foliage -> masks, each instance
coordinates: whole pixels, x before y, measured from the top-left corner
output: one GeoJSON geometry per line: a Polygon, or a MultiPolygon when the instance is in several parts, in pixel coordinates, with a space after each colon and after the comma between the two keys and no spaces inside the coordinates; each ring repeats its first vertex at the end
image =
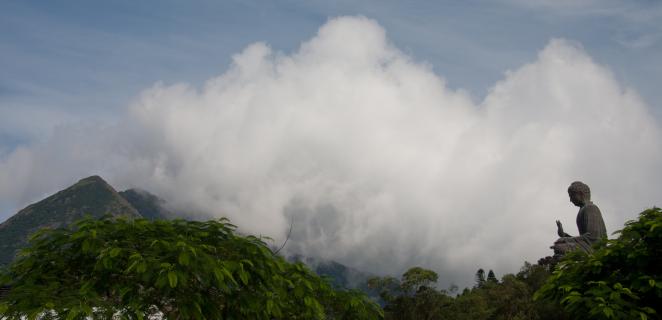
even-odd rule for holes
{"type": "Polygon", "coordinates": [[[386,303],[385,312],[386,319],[434,319],[434,316],[442,305],[440,302],[450,298],[444,292],[440,292],[429,286],[438,280],[438,275],[433,271],[419,267],[413,267],[404,273],[400,280],[390,277],[376,277],[369,279],[368,286],[378,290],[381,298],[386,303]]]}
{"type": "Polygon", "coordinates": [[[541,288],[550,276],[553,265],[553,261],[551,257],[545,257],[547,258],[540,259],[537,264],[531,264],[526,261],[516,276],[517,280],[525,283],[528,289],[527,295],[527,299],[533,303],[533,307],[536,315],[533,319],[549,320],[563,320],[570,319],[569,315],[563,309],[556,301],[538,300],[537,301],[533,300],[534,293],[541,288]]]}
{"type": "Polygon", "coordinates": [[[354,291],[335,291],[326,280],[313,273],[301,263],[292,264],[273,254],[261,239],[251,236],[240,236],[234,233],[235,227],[225,220],[202,222],[178,220],[164,220],[150,221],[143,219],[128,220],[106,217],[98,220],[88,218],[78,221],[73,228],[44,229],[32,236],[29,245],[3,274],[1,283],[11,284],[12,288],[7,298],[0,303],[0,313],[9,319],[34,318],[50,314],[63,319],[83,319],[87,317],[108,319],[114,316],[131,319],[143,319],[158,314],[170,319],[373,319],[381,318],[381,308],[364,295],[354,291]]]}
{"type": "Polygon", "coordinates": [[[565,309],[577,317],[596,319],[635,319],[660,318],[662,295],[662,225],[662,209],[652,208],[641,213],[638,220],[629,221],[619,233],[619,237],[602,243],[591,255],[578,251],[568,255],[559,263],[556,269],[545,285],[536,294],[536,299],[545,299],[559,301],[565,309]]]}
{"type": "Polygon", "coordinates": [[[500,282],[493,273],[489,271],[487,281],[481,268],[476,274],[477,285],[471,289],[466,288],[458,295],[454,297],[445,290],[439,290],[432,287],[433,283],[437,281],[438,275],[432,271],[416,267],[410,269],[404,273],[401,279],[396,279],[392,277],[371,278],[368,285],[379,290],[381,297],[385,303],[384,311],[386,319],[438,319],[461,320],[498,320],[502,319],[551,320],[564,320],[569,319],[557,303],[545,301],[533,301],[533,293],[540,288],[550,274],[548,261],[541,259],[538,264],[525,263],[518,275],[506,274],[500,282]]]}
{"type": "Polygon", "coordinates": [[[401,287],[404,292],[411,294],[418,291],[423,287],[429,287],[433,283],[435,283],[438,279],[438,275],[433,271],[421,268],[420,266],[411,268],[403,274],[401,283],[401,287]]]}

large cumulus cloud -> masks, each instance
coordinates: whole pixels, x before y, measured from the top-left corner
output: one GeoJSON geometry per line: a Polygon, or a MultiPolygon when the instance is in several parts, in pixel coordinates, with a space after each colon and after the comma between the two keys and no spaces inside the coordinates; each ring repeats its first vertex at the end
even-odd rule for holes
{"type": "Polygon", "coordinates": [[[660,129],[637,94],[617,83],[607,68],[594,63],[580,45],[562,39],[551,40],[534,61],[506,74],[478,104],[465,91],[449,89],[440,75],[393,47],[377,22],[361,17],[344,17],[331,20],[293,54],[276,52],[264,43],[255,43],[236,55],[230,69],[198,89],[185,84],[157,85],[144,91],[130,107],[120,124],[64,127],[56,129],[52,138],[41,144],[19,148],[0,160],[0,200],[25,202],[88,173],[100,173],[119,186],[140,186],[161,195],[180,208],[229,217],[245,231],[284,240],[292,220],[295,227],[286,251],[333,259],[361,269],[379,273],[398,273],[410,266],[419,265],[439,271],[442,282],[469,285],[478,266],[501,273],[516,271],[524,260],[533,261],[550,253],[548,248],[555,238],[555,219],[562,219],[572,231],[576,212],[567,199],[566,188],[573,180],[583,180],[593,188],[594,200],[602,208],[609,231],[613,231],[643,208],[655,204],[662,188],[660,129]]]}

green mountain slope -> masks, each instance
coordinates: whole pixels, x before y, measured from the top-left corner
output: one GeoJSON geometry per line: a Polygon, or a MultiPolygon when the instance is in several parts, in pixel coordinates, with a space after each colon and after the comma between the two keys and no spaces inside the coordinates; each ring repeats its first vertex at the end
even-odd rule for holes
{"type": "Polygon", "coordinates": [[[71,223],[87,214],[98,217],[108,214],[116,216],[140,217],[138,211],[132,206],[99,176],[92,176],[79,181],[68,188],[23,209],[0,225],[0,265],[9,263],[14,257],[17,250],[24,246],[30,234],[44,227],[54,228],[71,223]]]}
{"type": "Polygon", "coordinates": [[[333,285],[338,288],[349,289],[357,289],[366,292],[369,296],[378,297],[378,292],[375,291],[368,288],[367,284],[367,280],[375,275],[368,273],[350,267],[332,260],[328,260],[314,257],[298,255],[293,255],[287,260],[302,262],[317,273],[319,275],[329,277],[333,285]]]}

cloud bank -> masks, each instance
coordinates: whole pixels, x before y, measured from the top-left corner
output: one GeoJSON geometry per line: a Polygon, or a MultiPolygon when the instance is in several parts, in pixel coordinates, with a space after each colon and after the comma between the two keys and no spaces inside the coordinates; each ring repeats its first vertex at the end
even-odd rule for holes
{"type": "Polygon", "coordinates": [[[534,261],[552,253],[548,248],[555,239],[555,219],[562,219],[568,231],[574,230],[575,208],[568,202],[566,188],[573,180],[582,180],[592,187],[594,201],[601,207],[610,233],[642,209],[657,204],[662,186],[661,130],[635,92],[618,84],[608,69],[593,62],[579,44],[559,39],[551,40],[534,61],[506,74],[478,104],[463,90],[450,90],[430,66],[414,60],[393,46],[377,22],[361,17],[343,17],[330,20],[295,52],[288,54],[274,51],[265,43],[255,43],[233,57],[231,68],[199,89],[183,84],[153,86],[142,93],[119,124],[91,124],[56,128],[51,138],[41,144],[17,148],[0,158],[0,202],[22,205],[88,174],[100,173],[118,187],[140,186],[165,198],[178,207],[228,217],[244,231],[273,237],[278,244],[285,239],[291,220],[295,225],[286,251],[336,260],[370,272],[398,274],[414,264],[439,271],[442,286],[452,282],[468,286],[477,268],[493,269],[499,274],[516,271],[524,260],[534,261]]]}

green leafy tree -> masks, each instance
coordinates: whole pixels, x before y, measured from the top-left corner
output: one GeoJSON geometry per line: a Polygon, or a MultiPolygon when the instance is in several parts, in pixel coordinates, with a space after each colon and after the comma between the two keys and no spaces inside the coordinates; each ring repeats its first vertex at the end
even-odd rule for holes
{"type": "MultiPolygon", "coordinates": [[[[535,264],[525,263],[518,275],[507,274],[502,277],[501,281],[497,281],[496,276],[490,276],[488,271],[488,277],[480,286],[476,285],[473,289],[466,289],[449,304],[441,310],[439,319],[466,320],[498,320],[502,319],[551,320],[564,320],[568,319],[565,313],[556,303],[545,301],[533,301],[533,294],[549,276],[549,264],[535,264]]],[[[480,270],[477,275],[481,274],[480,270]]]]}
{"type": "Polygon", "coordinates": [[[392,277],[374,278],[369,281],[369,286],[378,289],[385,304],[384,310],[386,319],[438,319],[461,320],[510,320],[514,319],[527,320],[568,320],[567,314],[556,303],[547,301],[533,301],[533,294],[549,276],[549,264],[539,264],[533,265],[526,262],[518,275],[509,274],[503,275],[501,282],[497,280],[493,272],[489,272],[486,280],[483,269],[479,269],[476,273],[477,284],[473,289],[466,288],[458,295],[453,297],[443,290],[437,290],[430,286],[437,280],[437,275],[432,271],[417,267],[412,268],[403,274],[402,279],[396,279],[392,277]]]}
{"type": "Polygon", "coordinates": [[[511,274],[505,274],[500,283],[488,281],[484,287],[478,291],[485,296],[488,304],[488,308],[490,315],[489,319],[501,320],[512,319],[537,319],[538,315],[536,314],[532,297],[533,293],[525,283],[521,281],[511,274]]]}
{"type": "Polygon", "coordinates": [[[383,315],[378,305],[356,291],[337,291],[325,280],[317,276],[301,263],[292,264],[273,254],[261,239],[251,236],[241,236],[234,233],[235,227],[225,220],[202,222],[178,220],[170,221],[126,220],[107,217],[99,220],[88,218],[75,223],[75,227],[40,231],[31,237],[30,244],[2,275],[0,283],[12,285],[8,296],[0,303],[0,314],[9,319],[49,317],[60,319],[111,318],[143,319],[159,314],[168,319],[375,319],[383,315]]]}
{"type": "Polygon", "coordinates": [[[411,294],[416,292],[424,287],[428,287],[432,284],[437,282],[438,276],[436,272],[426,269],[419,267],[413,267],[408,270],[403,274],[401,283],[401,287],[403,291],[407,294],[411,294]]]}
{"type": "Polygon", "coordinates": [[[385,314],[385,319],[437,319],[443,308],[452,303],[452,298],[447,295],[444,291],[439,291],[431,287],[438,279],[438,275],[433,271],[419,267],[413,267],[406,271],[399,280],[392,277],[376,277],[369,279],[368,284],[370,288],[379,290],[381,299],[386,303],[385,314]]]}
{"type": "Polygon", "coordinates": [[[468,291],[454,298],[452,302],[442,310],[439,319],[458,320],[481,320],[488,319],[490,313],[488,303],[485,296],[471,291],[468,291]]]}
{"type": "Polygon", "coordinates": [[[516,278],[527,286],[528,290],[528,300],[532,300],[535,315],[537,315],[531,319],[550,320],[566,320],[571,318],[569,316],[557,301],[541,300],[543,299],[533,300],[533,293],[540,289],[551,275],[552,264],[551,257],[545,257],[547,258],[540,259],[537,264],[533,264],[526,262],[524,264],[516,276],[516,278]]]}
{"type": "Polygon", "coordinates": [[[627,222],[622,230],[617,232],[619,235],[617,239],[608,240],[597,247],[592,255],[579,251],[568,254],[559,264],[547,282],[536,294],[536,299],[558,300],[569,313],[578,318],[603,319],[659,319],[662,311],[662,237],[662,211],[658,207],[643,211],[637,220],[627,222]]]}

